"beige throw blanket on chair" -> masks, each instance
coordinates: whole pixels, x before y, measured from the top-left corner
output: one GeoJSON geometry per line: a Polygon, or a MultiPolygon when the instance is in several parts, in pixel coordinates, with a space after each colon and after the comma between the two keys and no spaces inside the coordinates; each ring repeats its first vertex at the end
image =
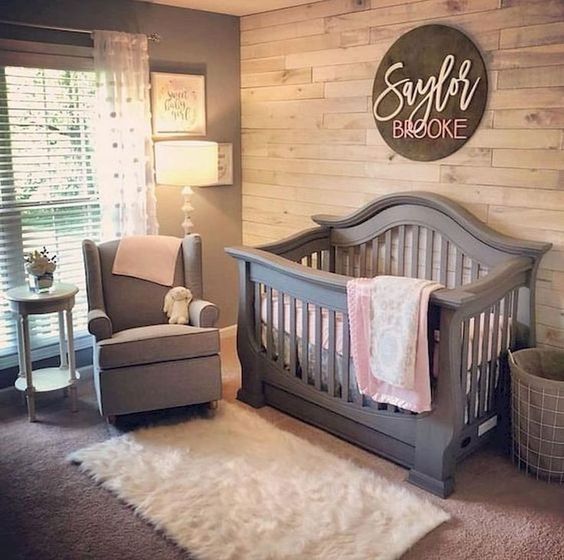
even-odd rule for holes
{"type": "Polygon", "coordinates": [[[148,235],[146,236],[133,236],[121,238],[116,254],[112,270],[113,274],[133,277],[167,286],[173,286],[174,276],[177,258],[182,239],[170,236],[148,235]]]}

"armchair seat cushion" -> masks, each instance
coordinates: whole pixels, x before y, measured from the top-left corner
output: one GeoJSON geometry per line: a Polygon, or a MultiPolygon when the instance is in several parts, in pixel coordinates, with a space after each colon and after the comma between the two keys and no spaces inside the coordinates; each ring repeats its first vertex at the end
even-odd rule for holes
{"type": "Polygon", "coordinates": [[[207,356],[219,354],[219,331],[215,328],[202,328],[185,325],[167,324],[154,325],[127,329],[116,333],[110,338],[97,342],[97,363],[100,370],[109,369],[207,356]]]}

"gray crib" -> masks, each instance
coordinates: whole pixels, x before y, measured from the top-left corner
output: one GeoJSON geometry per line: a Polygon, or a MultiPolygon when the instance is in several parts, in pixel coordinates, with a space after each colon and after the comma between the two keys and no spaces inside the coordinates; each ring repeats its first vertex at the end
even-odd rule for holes
{"type": "Polygon", "coordinates": [[[457,204],[439,195],[413,192],[396,194],[377,199],[347,217],[313,216],[318,226],[279,242],[255,248],[233,247],[225,250],[239,262],[240,292],[237,345],[242,367],[242,384],[237,398],[257,408],[268,404],[409,468],[408,481],[444,498],[453,491],[455,464],[497,434],[507,435],[507,350],[535,344],[535,281],[539,261],[551,244],[526,241],[499,234],[457,204]],[[351,360],[347,313],[346,284],[350,277],[372,277],[383,274],[433,279],[447,286],[432,294],[429,312],[429,357],[437,376],[432,378],[433,411],[418,415],[365,397],[358,390],[351,360]]]}

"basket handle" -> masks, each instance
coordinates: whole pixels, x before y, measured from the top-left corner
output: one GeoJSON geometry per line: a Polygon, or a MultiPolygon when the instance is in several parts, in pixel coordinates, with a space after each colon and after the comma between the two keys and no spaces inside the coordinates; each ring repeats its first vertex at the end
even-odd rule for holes
{"type": "Polygon", "coordinates": [[[510,364],[516,367],[517,367],[517,365],[514,359],[514,357],[512,352],[509,348],[507,350],[508,354],[508,360],[510,364]]]}

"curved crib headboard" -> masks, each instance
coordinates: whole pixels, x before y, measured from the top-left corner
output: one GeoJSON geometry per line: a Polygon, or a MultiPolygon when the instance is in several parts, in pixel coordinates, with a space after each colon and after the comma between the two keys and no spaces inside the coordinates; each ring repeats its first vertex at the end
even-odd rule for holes
{"type": "Polygon", "coordinates": [[[318,215],[311,218],[320,226],[330,229],[331,251],[331,271],[350,276],[363,277],[387,274],[424,278],[436,280],[450,288],[471,282],[487,274],[490,269],[514,256],[527,256],[537,260],[551,245],[518,239],[498,233],[458,204],[440,195],[422,192],[407,192],[385,196],[371,202],[348,216],[342,217],[318,215]]]}

